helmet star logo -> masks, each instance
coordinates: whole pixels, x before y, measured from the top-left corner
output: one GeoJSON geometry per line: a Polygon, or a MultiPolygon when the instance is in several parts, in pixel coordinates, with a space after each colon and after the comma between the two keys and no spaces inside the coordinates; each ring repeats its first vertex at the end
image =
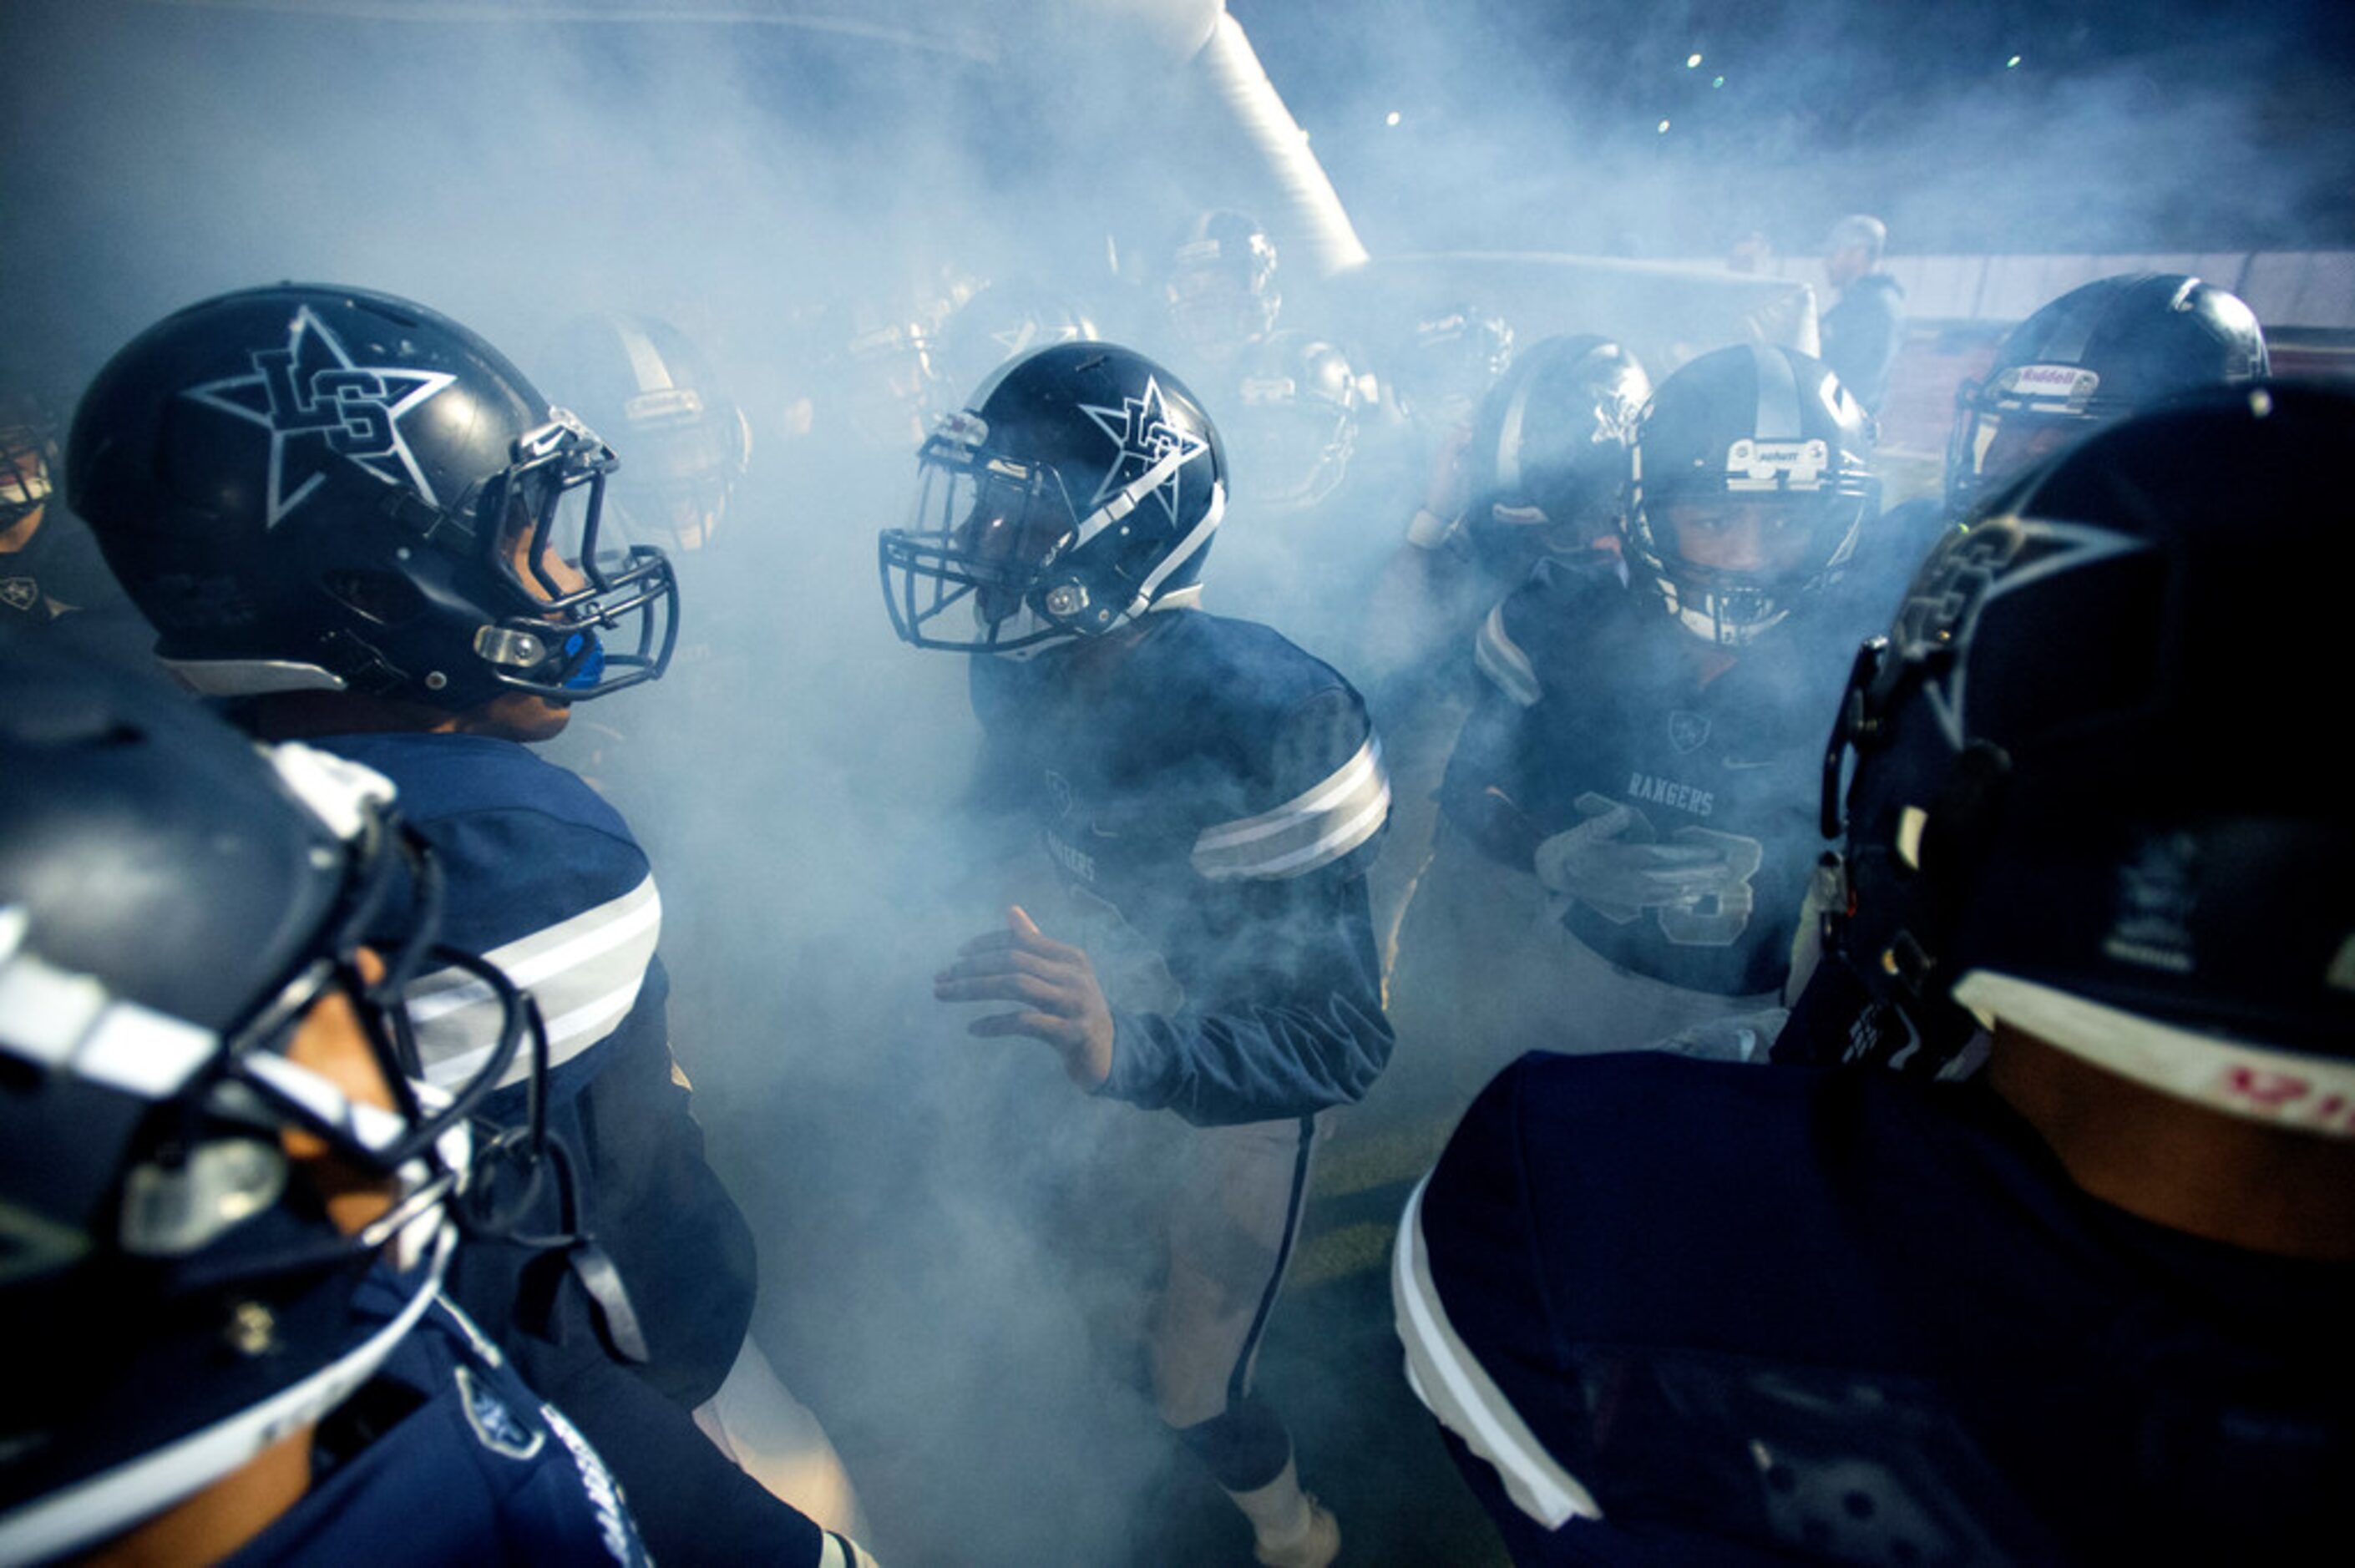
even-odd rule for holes
{"type": "Polygon", "coordinates": [[[400,420],[453,383],[454,374],[397,366],[358,366],[335,334],[306,305],[295,312],[284,347],[254,351],[250,357],[252,372],[185,389],[180,396],[266,429],[270,435],[264,526],[272,530],[315,491],[337,459],[349,461],[387,484],[410,486],[430,505],[441,504],[401,431],[400,420]]]}
{"type": "Polygon", "coordinates": [[[1142,397],[1126,397],[1119,409],[1081,405],[1081,410],[1120,449],[1088,503],[1091,508],[1168,461],[1167,476],[1152,488],[1173,523],[1177,517],[1180,471],[1209,447],[1202,435],[1172,422],[1156,377],[1148,377],[1142,397]]]}

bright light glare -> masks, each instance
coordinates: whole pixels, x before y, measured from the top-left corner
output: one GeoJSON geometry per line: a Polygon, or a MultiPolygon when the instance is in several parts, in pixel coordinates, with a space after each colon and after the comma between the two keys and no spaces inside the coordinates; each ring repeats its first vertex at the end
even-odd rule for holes
{"type": "Polygon", "coordinates": [[[1686,64],[1688,69],[1697,69],[1702,62],[1703,57],[1699,51],[1689,55],[1686,64]]]}

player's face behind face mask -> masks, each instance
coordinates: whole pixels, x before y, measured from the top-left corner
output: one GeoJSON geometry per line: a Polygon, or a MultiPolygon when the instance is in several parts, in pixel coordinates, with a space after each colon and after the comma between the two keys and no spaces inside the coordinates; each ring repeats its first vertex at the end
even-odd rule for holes
{"type": "Polygon", "coordinates": [[[44,445],[32,431],[18,428],[0,430],[0,549],[21,548],[37,530],[53,487],[44,445]]]}
{"type": "Polygon", "coordinates": [[[1070,521],[1060,509],[1043,504],[1045,498],[1028,487],[985,477],[975,486],[974,501],[954,532],[954,542],[966,555],[978,582],[974,593],[977,627],[985,631],[1000,626],[1021,612],[1028,590],[1039,570],[1069,534],[1070,521]]]}
{"type": "Polygon", "coordinates": [[[2029,414],[1982,414],[1972,434],[1969,460],[1981,493],[2051,457],[2094,428],[2086,420],[2042,418],[2029,414]]]}
{"type": "Polygon", "coordinates": [[[1709,570],[1770,579],[1785,577],[1803,571],[1811,562],[1816,506],[1808,501],[1693,501],[1673,502],[1666,508],[1675,547],[1684,563],[1709,570]]]}

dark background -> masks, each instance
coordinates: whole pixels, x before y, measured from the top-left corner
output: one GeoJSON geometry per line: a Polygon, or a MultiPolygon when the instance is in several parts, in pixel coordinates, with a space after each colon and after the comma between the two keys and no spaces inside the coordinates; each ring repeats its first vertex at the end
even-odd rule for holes
{"type": "Polygon", "coordinates": [[[2355,242],[2355,6],[2299,1],[2239,6],[2189,0],[2019,0],[1934,5],[1850,0],[1677,0],[1583,4],[1548,0],[1231,0],[1241,19],[1375,250],[1485,247],[1651,255],[1717,255],[1746,228],[1762,227],[1780,249],[1812,253],[1831,218],[1859,209],[1888,217],[1895,249],[1974,253],[2338,249],[2355,242]]]}

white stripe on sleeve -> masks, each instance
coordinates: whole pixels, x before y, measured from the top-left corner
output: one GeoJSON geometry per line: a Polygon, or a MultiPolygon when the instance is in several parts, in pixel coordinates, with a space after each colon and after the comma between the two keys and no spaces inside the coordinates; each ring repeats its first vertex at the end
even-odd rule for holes
{"type": "Polygon", "coordinates": [[[1602,1519],[1603,1511],[1592,1494],[1543,1447],[1452,1327],[1432,1279],[1421,1222],[1421,1206],[1429,1176],[1415,1187],[1402,1216],[1395,1249],[1392,1279],[1396,1328],[1404,1347],[1407,1377],[1411,1387],[1433,1415],[1497,1471],[1505,1489],[1521,1511],[1553,1531],[1572,1518],[1602,1519]]]}
{"type": "MultiPolygon", "coordinates": [[[[570,1059],[611,1033],[634,1006],[658,942],[662,907],[650,874],[630,892],[483,955],[538,1001],[549,1027],[551,1067],[570,1059]]],[[[500,1013],[490,988],[460,969],[447,969],[421,976],[410,990],[410,1007],[428,1081],[444,1089],[457,1089],[486,1061],[496,1047],[500,1013]]],[[[529,1070],[527,1053],[519,1053],[501,1086],[520,1082],[529,1070]]]]}
{"type": "Polygon", "coordinates": [[[1502,603],[1494,608],[1483,623],[1476,639],[1476,664],[1505,695],[1522,707],[1535,706],[1544,694],[1529,656],[1505,630],[1502,603]]]}
{"type": "Polygon", "coordinates": [[[1391,790],[1378,740],[1370,735],[1355,754],[1337,769],[1303,793],[1265,812],[1203,829],[1191,850],[1190,863],[1199,874],[1210,880],[1278,879],[1303,874],[1335,862],[1370,839],[1384,825],[1391,805],[1391,790]]]}

